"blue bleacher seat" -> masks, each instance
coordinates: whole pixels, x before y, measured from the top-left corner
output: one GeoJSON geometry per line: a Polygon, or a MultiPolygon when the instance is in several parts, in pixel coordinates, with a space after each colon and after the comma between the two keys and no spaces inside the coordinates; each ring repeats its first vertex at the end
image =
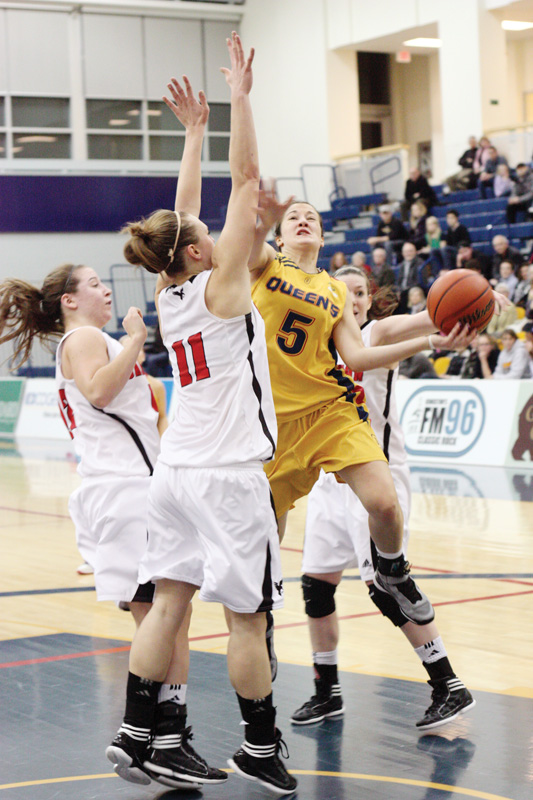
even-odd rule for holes
{"type": "Polygon", "coordinates": [[[361,228],[351,229],[344,232],[345,240],[348,241],[355,241],[353,242],[366,241],[370,237],[375,236],[377,231],[375,227],[370,227],[368,228],[361,228]]]}

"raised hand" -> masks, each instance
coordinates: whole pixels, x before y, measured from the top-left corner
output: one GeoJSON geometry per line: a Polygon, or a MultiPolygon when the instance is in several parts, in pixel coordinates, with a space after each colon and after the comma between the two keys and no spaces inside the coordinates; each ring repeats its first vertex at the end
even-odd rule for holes
{"type": "Polygon", "coordinates": [[[221,67],[220,71],[224,74],[226,81],[233,91],[241,91],[245,94],[249,94],[251,90],[253,81],[252,66],[254,55],[254,49],[251,47],[250,54],[246,60],[240,37],[236,32],[233,32],[231,39],[227,39],[227,44],[230,57],[231,69],[221,67]]]}
{"type": "Polygon", "coordinates": [[[147,332],[141,310],[136,307],[130,307],[126,315],[123,320],[122,325],[129,337],[133,339],[137,338],[142,344],[146,340],[147,332]]]}
{"type": "Polygon", "coordinates": [[[268,185],[265,182],[259,192],[259,201],[257,211],[261,227],[268,231],[281,219],[294,199],[293,195],[283,202],[278,201],[276,191],[275,182],[271,181],[268,185]]]}
{"type": "Polygon", "coordinates": [[[198,100],[195,97],[189,80],[186,75],[182,76],[184,87],[183,89],[177,79],[173,78],[167,86],[172,96],[172,100],[163,95],[163,100],[169,108],[187,130],[197,127],[205,128],[209,115],[209,107],[204,92],[200,90],[198,94],[198,100]]]}

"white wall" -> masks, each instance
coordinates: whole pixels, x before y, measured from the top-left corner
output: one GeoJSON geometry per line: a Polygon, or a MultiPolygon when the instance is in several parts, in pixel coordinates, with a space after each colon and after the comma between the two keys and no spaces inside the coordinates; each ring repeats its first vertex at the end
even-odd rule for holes
{"type": "Polygon", "coordinates": [[[409,159],[411,166],[416,166],[418,160],[417,145],[421,142],[430,141],[432,136],[431,121],[431,107],[429,61],[429,56],[413,56],[411,63],[405,64],[391,63],[391,86],[395,128],[401,137],[396,142],[406,144],[410,147],[409,159]]]}
{"type": "Polygon", "coordinates": [[[7,277],[20,277],[40,287],[45,276],[54,268],[64,263],[79,263],[93,267],[103,279],[108,277],[110,264],[125,262],[122,250],[126,238],[117,233],[5,233],[0,235],[0,279],[7,277]]]}
{"type": "Polygon", "coordinates": [[[247,0],[241,31],[244,44],[247,48],[252,45],[257,48],[252,101],[256,123],[262,174],[274,177],[299,175],[300,164],[330,162],[326,69],[326,32],[324,19],[323,0],[247,0]]]}

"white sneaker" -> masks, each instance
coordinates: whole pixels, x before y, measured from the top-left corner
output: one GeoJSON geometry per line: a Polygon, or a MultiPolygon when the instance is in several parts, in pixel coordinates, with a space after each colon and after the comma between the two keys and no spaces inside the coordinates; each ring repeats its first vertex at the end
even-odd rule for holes
{"type": "Polygon", "coordinates": [[[84,575],[93,574],[94,570],[92,566],[86,562],[82,563],[77,569],[77,574],[84,575]]]}

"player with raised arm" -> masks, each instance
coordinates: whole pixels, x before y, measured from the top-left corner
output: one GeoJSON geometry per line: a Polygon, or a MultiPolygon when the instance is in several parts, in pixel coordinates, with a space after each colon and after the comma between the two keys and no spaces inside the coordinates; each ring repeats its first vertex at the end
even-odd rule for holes
{"type": "MultiPolygon", "coordinates": [[[[253,51],[245,58],[239,37],[234,33],[228,43],[232,69],[222,70],[231,89],[230,163],[232,188],[224,227],[216,245],[200,218],[191,193],[182,193],[179,180],[176,211],[161,210],[128,228],[131,237],[124,250],[129,261],[159,274],[156,299],[162,336],[170,355],[178,401],[174,418],[165,434],[150,493],[148,546],[139,574],[157,583],[154,605],[137,632],[131,651],[124,730],[128,727],[144,738],[151,736],[155,699],[170,655],[168,643],[179,627],[196,590],[204,600],[223,603],[229,629],[228,668],[245,724],[245,741],[229,762],[236,772],[281,794],[292,794],[297,784],[278,757],[283,743],[275,722],[269,663],[265,646],[265,612],[282,605],[282,583],[277,526],[263,465],[275,452],[276,424],[270,384],[263,321],[251,301],[248,262],[254,240],[259,188],[258,154],[250,102],[253,51]]],[[[182,778],[174,756],[175,741],[157,732],[150,746],[138,754],[148,772],[182,778]]],[[[189,164],[194,182],[201,179],[196,162],[189,164]]]]}

